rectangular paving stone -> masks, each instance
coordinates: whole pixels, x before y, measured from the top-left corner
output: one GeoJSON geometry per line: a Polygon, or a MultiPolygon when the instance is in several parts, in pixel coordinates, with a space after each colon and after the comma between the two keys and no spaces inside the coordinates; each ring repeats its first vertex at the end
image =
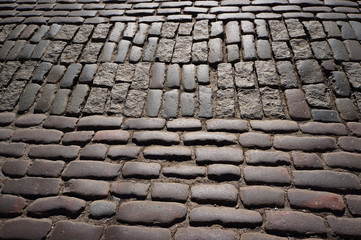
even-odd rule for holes
{"type": "Polygon", "coordinates": [[[310,119],[310,112],[308,106],[306,102],[305,97],[301,90],[297,89],[289,89],[285,91],[285,92],[289,113],[291,118],[294,119],[310,119]]]}
{"type": "Polygon", "coordinates": [[[133,89],[144,90],[148,89],[150,78],[149,74],[151,65],[148,63],[138,63],[135,68],[134,77],[132,80],[131,87],[133,89]]]}
{"type": "Polygon", "coordinates": [[[117,164],[108,163],[95,161],[89,161],[83,160],[85,161],[72,161],[65,169],[62,174],[62,177],[67,178],[87,178],[108,179],[113,179],[118,176],[120,169],[121,166],[117,164]]]}
{"type": "Polygon", "coordinates": [[[253,66],[255,65],[251,62],[239,62],[234,65],[235,67],[235,83],[238,89],[239,88],[247,88],[254,87],[255,85],[255,76],[253,66]]]}
{"type": "Polygon", "coordinates": [[[46,78],[45,81],[49,83],[58,83],[59,81],[63,76],[66,70],[66,67],[62,65],[51,65],[51,69],[46,78]]]}
{"type": "Polygon", "coordinates": [[[292,171],[295,179],[295,185],[301,187],[308,187],[314,189],[328,189],[337,191],[342,190],[360,189],[361,187],[360,182],[356,175],[349,173],[329,171],[330,170],[315,170],[311,171],[303,170],[297,171],[292,171]]]}
{"type": "Polygon", "coordinates": [[[238,192],[236,188],[232,185],[228,184],[211,185],[205,184],[200,184],[191,187],[191,197],[192,201],[203,203],[204,202],[210,202],[217,203],[223,205],[233,205],[236,203],[237,199],[238,192]]]}
{"type": "Polygon", "coordinates": [[[285,25],[282,21],[275,20],[271,20],[269,21],[268,21],[272,37],[273,40],[276,41],[280,41],[285,40],[285,41],[289,40],[289,36],[285,25]]]}
{"type": "Polygon", "coordinates": [[[196,73],[196,69],[195,65],[191,64],[189,65],[183,65],[182,73],[182,77],[183,87],[185,91],[189,91],[191,92],[195,91],[196,87],[196,81],[195,77],[196,73]]]}
{"type": "Polygon", "coordinates": [[[172,58],[172,63],[189,63],[191,58],[192,40],[193,39],[189,36],[178,36],[176,39],[176,44],[175,42],[174,50],[172,58]]]}
{"type": "Polygon", "coordinates": [[[349,169],[358,169],[360,168],[360,164],[359,157],[360,159],[360,154],[355,153],[341,152],[338,152],[334,153],[326,153],[322,155],[323,158],[327,165],[331,167],[337,167],[349,169]]]}
{"type": "Polygon", "coordinates": [[[80,75],[78,80],[80,84],[81,83],[90,83],[92,82],[97,69],[97,65],[95,64],[85,64],[80,75]]]}
{"type": "Polygon", "coordinates": [[[288,19],[284,21],[286,22],[288,32],[291,38],[301,38],[306,36],[306,34],[304,30],[304,27],[298,19],[288,19]]]}
{"type": "Polygon", "coordinates": [[[330,137],[303,137],[283,136],[276,136],[274,139],[274,147],[278,149],[289,150],[315,151],[317,151],[329,149],[335,149],[336,147],[336,142],[334,138],[330,137]]]}
{"type": "Polygon", "coordinates": [[[360,89],[361,88],[361,84],[358,77],[357,77],[361,71],[361,65],[358,63],[353,63],[349,62],[351,63],[343,63],[344,68],[346,72],[348,79],[352,86],[353,87],[356,89],[360,89]]]}
{"type": "Polygon", "coordinates": [[[1,48],[0,51],[0,59],[5,61],[6,57],[10,51],[14,46],[15,45],[15,41],[5,41],[5,42],[1,48]]]}
{"type": "Polygon", "coordinates": [[[218,67],[217,76],[217,84],[218,88],[223,89],[228,88],[232,88],[234,84],[233,82],[232,65],[228,63],[220,63],[222,64],[218,64],[217,69],[218,67]]]}
{"type": "Polygon", "coordinates": [[[2,156],[17,157],[21,157],[24,153],[26,145],[22,143],[0,143],[0,153],[2,156]]]}
{"type": "MultiPolygon", "coordinates": [[[[43,56],[42,56],[41,60],[47,62],[55,63],[57,62],[60,55],[67,43],[63,41],[51,41],[47,47],[46,51],[45,51],[43,56]]],[[[34,51],[34,55],[36,50],[36,48],[34,51]]]]}
{"type": "Polygon", "coordinates": [[[83,198],[87,198],[96,199],[103,198],[107,196],[109,192],[109,183],[105,181],[94,180],[82,179],[72,179],[68,181],[67,180],[66,186],[63,190],[63,193],[83,198]]]}
{"type": "Polygon", "coordinates": [[[320,66],[316,60],[301,60],[296,62],[296,66],[299,74],[300,75],[300,79],[303,83],[308,84],[314,83],[318,83],[322,82],[323,78],[323,75],[320,66]]]}
{"type": "Polygon", "coordinates": [[[260,38],[268,38],[268,32],[267,28],[266,21],[262,19],[256,19],[255,21],[254,19],[255,26],[256,24],[256,29],[257,37],[260,38]]]}
{"type": "Polygon", "coordinates": [[[169,230],[162,228],[150,228],[146,227],[128,226],[124,226],[114,225],[109,227],[108,227],[106,232],[105,235],[105,239],[108,240],[114,240],[120,237],[125,240],[129,240],[133,238],[137,239],[141,239],[145,236],[152,239],[165,240],[169,239],[170,238],[170,234],[169,230]]]}
{"type": "Polygon", "coordinates": [[[164,63],[154,63],[152,67],[152,78],[150,82],[150,86],[149,87],[153,89],[162,89],[164,84],[165,75],[165,71],[166,67],[164,63]]]}
{"type": "Polygon", "coordinates": [[[258,119],[259,119],[263,117],[263,113],[262,106],[260,100],[260,94],[258,90],[254,89],[242,89],[237,91],[238,101],[242,119],[243,118],[258,119]]]}
{"type": "Polygon", "coordinates": [[[331,104],[331,101],[329,93],[327,93],[327,88],[324,84],[320,83],[321,84],[315,84],[305,85],[303,88],[305,92],[306,99],[309,104],[311,107],[322,108],[330,108],[331,104]]]}
{"type": "Polygon", "coordinates": [[[349,61],[349,56],[344,45],[340,40],[332,38],[331,38],[327,40],[332,50],[334,59],[336,60],[345,61],[349,61]]]}
{"type": "Polygon", "coordinates": [[[83,66],[79,63],[71,63],[68,68],[60,82],[60,87],[63,88],[71,88],[74,84],[75,80],[79,75],[81,71],[82,67],[83,66]]]}
{"type": "Polygon", "coordinates": [[[213,38],[215,39],[210,39],[208,43],[209,50],[209,54],[208,59],[209,63],[213,64],[214,63],[218,63],[223,61],[223,52],[222,47],[223,43],[222,39],[218,38],[213,38]]]}
{"type": "Polygon", "coordinates": [[[114,63],[102,63],[97,70],[93,81],[93,85],[103,87],[110,87],[113,85],[115,77],[116,71],[117,73],[118,64],[114,63]]]}
{"type": "Polygon", "coordinates": [[[304,39],[291,39],[290,42],[294,55],[294,56],[296,60],[301,59],[305,59],[312,58],[313,55],[312,54],[311,49],[308,42],[304,39]]]}
{"type": "Polygon", "coordinates": [[[187,116],[190,117],[194,115],[195,111],[195,95],[192,93],[182,93],[181,96],[181,112],[182,116],[187,117],[187,116]]]}
{"type": "Polygon", "coordinates": [[[129,90],[125,104],[124,112],[123,110],[124,115],[134,117],[140,117],[142,114],[145,102],[146,96],[147,95],[145,92],[137,90],[129,90]]]}
{"type": "Polygon", "coordinates": [[[275,63],[272,61],[256,61],[255,64],[258,80],[259,84],[262,86],[266,85],[267,86],[277,86],[278,84],[278,80],[277,76],[275,63]]]}
{"type": "Polygon", "coordinates": [[[0,110],[5,111],[12,111],[14,108],[21,94],[25,87],[26,83],[27,82],[21,81],[12,81],[9,85],[4,93],[4,94],[0,101],[0,110]]]}
{"type": "Polygon", "coordinates": [[[73,39],[73,42],[76,43],[85,43],[89,40],[88,39],[94,28],[94,26],[93,25],[89,25],[83,24],[79,29],[79,30],[73,39]]]}
{"type": "Polygon", "coordinates": [[[9,179],[4,185],[2,191],[3,193],[12,194],[18,194],[24,196],[30,196],[37,197],[46,196],[57,195],[59,191],[61,180],[52,178],[48,179],[44,178],[29,177],[25,177],[20,179],[9,179]]]}
{"type": "Polygon", "coordinates": [[[146,39],[148,30],[149,29],[149,25],[147,24],[139,24],[139,28],[135,36],[134,35],[133,43],[136,45],[142,46],[144,43],[146,39]]]}
{"type": "Polygon", "coordinates": [[[330,48],[327,42],[325,41],[321,41],[317,42],[311,42],[311,47],[313,51],[316,58],[319,59],[328,59],[332,58],[332,53],[330,48]]]}
{"type": "Polygon", "coordinates": [[[4,224],[1,229],[0,237],[6,239],[21,239],[26,234],[28,239],[38,239],[45,238],[48,233],[51,229],[51,221],[49,220],[41,219],[41,220],[29,218],[23,218],[21,219],[13,219],[5,221],[4,224]]]}
{"type": "Polygon", "coordinates": [[[102,114],[105,110],[105,106],[107,99],[108,93],[108,89],[104,88],[97,87],[93,87],[90,92],[86,103],[84,107],[83,112],[89,114],[102,114]]]}
{"type": "Polygon", "coordinates": [[[123,32],[126,26],[126,24],[121,22],[116,22],[114,26],[112,31],[110,33],[109,37],[109,41],[118,43],[123,32]]]}
{"type": "Polygon", "coordinates": [[[179,91],[175,89],[174,90],[168,91],[164,93],[163,110],[163,116],[166,117],[177,117],[178,113],[179,97],[179,91]]]}
{"type": "Polygon", "coordinates": [[[80,62],[83,63],[96,63],[97,59],[102,47],[103,47],[103,43],[97,42],[91,42],[93,43],[88,43],[84,49],[81,57],[80,58],[80,62]]]}
{"type": "Polygon", "coordinates": [[[161,62],[165,62],[169,63],[171,61],[174,45],[175,47],[175,40],[163,38],[161,38],[159,42],[156,54],[156,59],[161,62]]]}
{"type": "Polygon", "coordinates": [[[162,90],[150,90],[148,94],[147,103],[147,115],[151,117],[157,117],[161,106],[162,101],[162,97],[163,93],[162,90]]]}
{"type": "Polygon", "coordinates": [[[223,89],[225,90],[219,89],[217,92],[217,96],[215,113],[217,117],[222,118],[230,117],[234,117],[235,112],[234,97],[234,90],[232,89],[223,89]]]}
{"type": "Polygon", "coordinates": [[[208,87],[202,86],[200,86],[199,89],[199,112],[198,116],[201,117],[210,118],[213,116],[212,101],[212,89],[208,87]]]}
{"type": "Polygon", "coordinates": [[[22,49],[18,55],[18,57],[19,59],[28,60],[30,59],[34,50],[36,46],[35,44],[26,44],[23,49],[22,49]]]}
{"type": "Polygon", "coordinates": [[[243,58],[245,61],[249,60],[253,60],[256,59],[256,47],[254,41],[254,36],[252,35],[242,35],[243,56],[243,58]]]}
{"type": "Polygon", "coordinates": [[[110,95],[111,95],[110,102],[110,106],[108,110],[108,112],[113,113],[121,113],[123,109],[123,107],[127,94],[130,84],[126,83],[117,83],[113,85],[110,95]]]}
{"type": "Polygon", "coordinates": [[[261,184],[259,183],[266,184],[288,185],[291,183],[291,178],[287,170],[287,168],[283,167],[264,167],[256,166],[258,167],[249,166],[244,168],[244,173],[245,181],[249,184],[261,184]]]}
{"type": "Polygon", "coordinates": [[[280,82],[281,80],[281,85],[286,88],[293,88],[297,87],[297,78],[294,71],[292,63],[288,61],[278,61],[277,64],[277,69],[279,74],[280,82]]]}
{"type": "Polygon", "coordinates": [[[66,111],[67,115],[76,116],[80,115],[82,107],[83,107],[85,103],[86,97],[88,95],[89,89],[88,85],[82,84],[77,84],[74,89],[71,96],[69,103],[69,104],[66,111]]]}
{"type": "Polygon", "coordinates": [[[360,43],[356,40],[345,40],[344,43],[349,54],[351,60],[361,61],[361,56],[360,51],[361,53],[361,47],[360,43]]]}
{"type": "Polygon", "coordinates": [[[20,80],[29,81],[34,70],[37,64],[35,61],[25,61],[20,67],[20,68],[14,76],[15,80],[20,80]]]}
{"type": "Polygon", "coordinates": [[[83,49],[83,45],[81,44],[70,44],[72,45],[67,45],[64,49],[64,50],[60,57],[60,61],[63,63],[72,63],[76,62],[81,53],[82,49],[83,49]]]}
{"type": "Polygon", "coordinates": [[[43,88],[41,92],[41,96],[40,97],[37,101],[34,110],[35,112],[39,112],[43,113],[48,112],[51,107],[53,101],[55,97],[56,87],[56,85],[54,84],[46,84],[43,88]]]}
{"type": "Polygon", "coordinates": [[[10,50],[6,58],[6,60],[15,60],[19,57],[18,56],[23,48],[25,46],[26,42],[25,40],[17,40],[15,43],[14,47],[10,50]]]}
{"type": "Polygon", "coordinates": [[[277,89],[272,89],[268,87],[265,87],[260,89],[261,96],[262,100],[264,114],[266,117],[285,118],[286,116],[283,109],[283,106],[281,98],[280,93],[277,89]]]}
{"type": "Polygon", "coordinates": [[[241,187],[240,190],[240,194],[243,204],[248,207],[267,206],[284,206],[284,193],[281,189],[272,187],[264,186],[250,186],[246,187],[241,187]]]}
{"type": "Polygon", "coordinates": [[[50,40],[41,40],[34,49],[33,53],[31,57],[31,59],[40,60],[48,46],[50,42],[50,40]]]}
{"type": "Polygon", "coordinates": [[[158,38],[154,37],[149,37],[148,39],[148,43],[144,51],[144,54],[143,61],[147,62],[151,62],[154,58],[155,55],[158,42],[158,38]]]}
{"type": "Polygon", "coordinates": [[[69,96],[71,92],[69,89],[59,89],[57,93],[56,94],[52,107],[51,112],[51,114],[60,115],[61,115],[65,112],[69,96]]]}
{"type": "Polygon", "coordinates": [[[226,44],[240,43],[240,27],[238,22],[236,21],[229,21],[225,26],[226,40],[226,44]]]}
{"type": "Polygon", "coordinates": [[[312,234],[325,234],[327,230],[324,220],[320,217],[309,213],[296,212],[292,211],[266,211],[266,219],[265,228],[270,231],[294,232],[305,235],[312,234]],[[280,218],[284,219],[286,221],[279,221],[280,218]]]}
{"type": "Polygon", "coordinates": [[[333,216],[328,216],[327,218],[327,222],[328,222],[332,230],[332,231],[338,235],[348,237],[359,237],[361,234],[359,227],[361,223],[360,218],[346,218],[342,217],[338,218],[333,216]]]}
{"type": "Polygon", "coordinates": [[[201,41],[203,42],[197,42],[193,43],[192,48],[192,61],[195,63],[202,63],[207,62],[208,54],[208,46],[206,41],[201,41]]]}
{"type": "Polygon", "coordinates": [[[95,28],[92,36],[92,40],[97,41],[105,41],[105,40],[107,37],[109,31],[112,25],[110,24],[98,24],[95,28]]]}
{"type": "Polygon", "coordinates": [[[186,228],[182,228],[178,229],[175,235],[175,240],[183,240],[188,239],[192,237],[195,237],[201,239],[206,239],[213,240],[220,239],[221,236],[224,240],[233,240],[237,239],[236,236],[235,232],[230,230],[213,229],[198,227],[188,227],[186,228]]]}
{"type": "Polygon", "coordinates": [[[49,239],[53,240],[56,239],[68,239],[72,237],[84,237],[90,240],[99,240],[103,232],[104,227],[102,226],[97,226],[89,224],[77,222],[65,221],[58,221],[55,225],[54,229],[50,235],[49,239]]]}

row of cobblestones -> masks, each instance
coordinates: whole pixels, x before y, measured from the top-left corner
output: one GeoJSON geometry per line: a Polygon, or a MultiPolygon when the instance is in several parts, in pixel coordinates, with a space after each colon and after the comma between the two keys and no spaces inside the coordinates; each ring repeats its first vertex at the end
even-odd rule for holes
{"type": "Polygon", "coordinates": [[[38,2],[34,0],[22,2],[22,1],[6,0],[2,2],[0,18],[0,24],[17,23],[43,24],[50,23],[60,23],[95,24],[119,21],[126,22],[139,20],[141,22],[184,21],[192,21],[193,17],[198,20],[207,19],[207,20],[256,19],[254,18],[265,19],[296,18],[328,20],[360,19],[359,2],[332,0],[328,1],[314,0],[300,0],[280,1],[282,0],[268,2],[264,1],[236,1],[232,0],[218,1],[186,1],[178,2],[156,1],[101,1],[70,1],[57,1],[57,4],[52,0],[38,2]]]}
{"type": "Polygon", "coordinates": [[[0,232],[3,239],[22,239],[28,227],[32,228],[30,239],[39,239],[49,234],[50,239],[75,237],[99,240],[105,229],[104,239],[112,239],[121,236],[125,239],[150,239],[192,239],[196,236],[207,236],[211,239],[238,239],[239,234],[244,239],[287,239],[272,234],[298,236],[339,237],[360,237],[359,226],[361,184],[359,177],[361,149],[361,124],[357,122],[341,123],[301,123],[285,120],[259,121],[216,119],[202,121],[191,118],[170,120],[147,118],[132,118],[93,116],[78,118],[29,114],[18,117],[13,113],[1,113],[0,146],[2,176],[0,203],[0,214],[3,219],[0,232]],[[54,223],[46,217],[65,216],[54,223]],[[281,222],[277,218],[288,219],[281,222]]]}
{"type": "Polygon", "coordinates": [[[0,60],[16,60],[17,58],[25,60],[40,60],[44,62],[70,64],[78,61],[82,63],[113,62],[122,63],[126,61],[136,63],[140,61],[149,62],[155,61],[169,63],[208,63],[233,62],[241,60],[247,61],[256,59],[265,60],[293,60],[313,58],[320,60],[334,59],[338,61],[361,61],[360,51],[361,47],[358,41],[361,37],[361,24],[356,21],[339,21],[335,22],[327,21],[301,21],[294,19],[289,19],[284,22],[280,20],[231,21],[226,23],[221,21],[211,22],[207,20],[196,21],[195,23],[159,22],[150,24],[142,23],[133,23],[99,24],[95,27],[91,25],[62,25],[54,24],[49,27],[44,25],[40,28],[35,25],[4,25],[0,39],[3,43],[0,53],[0,60]],[[309,35],[311,42],[304,40],[309,35]],[[93,41],[84,45],[89,38],[93,41]]]}
{"type": "Polygon", "coordinates": [[[0,73],[2,98],[0,102],[0,111],[8,111],[16,108],[19,113],[30,112],[73,116],[97,114],[122,114],[129,117],[139,117],[143,116],[172,118],[197,116],[201,118],[240,118],[251,119],[274,118],[301,120],[311,119],[328,122],[351,121],[359,119],[361,104],[360,84],[358,78],[361,73],[361,64],[354,62],[345,62],[331,71],[314,60],[297,60],[295,70],[291,61],[264,61],[228,63],[219,63],[216,70],[205,64],[196,65],[190,64],[185,65],[157,63],[151,64],[147,63],[129,64],[103,63],[99,65],[72,63],[67,67],[63,65],[53,65],[47,62],[38,63],[33,61],[20,62],[16,61],[7,62],[0,73]],[[302,105],[303,112],[296,110],[302,105]]]}

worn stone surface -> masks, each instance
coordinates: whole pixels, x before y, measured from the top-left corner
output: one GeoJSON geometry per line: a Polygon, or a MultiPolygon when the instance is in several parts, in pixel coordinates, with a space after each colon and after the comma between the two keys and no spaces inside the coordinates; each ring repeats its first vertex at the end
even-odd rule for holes
{"type": "Polygon", "coordinates": [[[166,240],[213,240],[361,239],[360,229],[361,109],[361,44],[360,1],[340,0],[246,0],[201,1],[126,0],[2,0],[0,7],[0,239],[15,239],[166,240]]]}

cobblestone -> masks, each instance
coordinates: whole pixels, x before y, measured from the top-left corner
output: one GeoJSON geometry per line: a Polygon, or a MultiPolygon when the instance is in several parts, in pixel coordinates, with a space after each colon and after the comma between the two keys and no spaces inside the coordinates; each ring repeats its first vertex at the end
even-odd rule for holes
{"type": "Polygon", "coordinates": [[[187,228],[181,228],[176,232],[175,237],[176,240],[181,240],[190,239],[194,237],[204,240],[207,239],[213,240],[217,239],[224,240],[235,240],[236,236],[234,232],[229,230],[214,229],[189,227],[187,228]]]}
{"type": "Polygon", "coordinates": [[[94,240],[99,240],[102,234],[104,226],[97,226],[89,224],[83,223],[79,223],[67,221],[60,221],[58,222],[57,222],[50,236],[50,239],[68,239],[72,237],[86,237],[87,239],[94,240]]]}
{"type": "Polygon", "coordinates": [[[323,218],[310,214],[298,212],[288,211],[266,211],[266,221],[265,228],[270,231],[295,232],[302,234],[322,234],[326,232],[326,228],[323,218]],[[280,219],[284,219],[281,222],[280,219]]]}
{"type": "Polygon", "coordinates": [[[36,216],[38,217],[58,214],[74,216],[78,215],[85,207],[86,201],[71,197],[59,196],[57,197],[49,197],[37,199],[29,205],[28,210],[28,214],[32,216],[36,216]]]}
{"type": "Polygon", "coordinates": [[[191,190],[191,197],[194,201],[202,203],[206,202],[217,203],[223,205],[234,205],[237,201],[238,190],[232,185],[228,184],[211,185],[207,185],[201,184],[203,185],[197,185],[192,187],[191,190]]]}
{"type": "Polygon", "coordinates": [[[325,192],[321,192],[305,190],[292,189],[288,191],[288,195],[291,206],[299,208],[313,209],[331,211],[343,211],[345,207],[344,203],[341,196],[333,193],[325,192]]]}
{"type": "Polygon", "coordinates": [[[50,220],[40,219],[25,218],[21,219],[12,219],[4,222],[1,233],[1,238],[8,239],[22,239],[26,233],[28,239],[39,239],[43,238],[47,235],[51,228],[51,222],[50,220]]]}
{"type": "Polygon", "coordinates": [[[281,189],[277,188],[268,187],[260,186],[252,186],[248,187],[241,187],[240,190],[240,194],[242,202],[245,206],[279,206],[281,207],[284,206],[284,193],[281,189]]]}
{"type": "Polygon", "coordinates": [[[117,215],[117,220],[122,222],[133,223],[142,223],[148,225],[172,225],[177,222],[183,219],[186,215],[186,208],[182,205],[178,203],[150,202],[151,201],[142,202],[136,201],[120,204],[117,215]],[[173,213],[171,214],[165,214],[167,213],[173,213]]]}

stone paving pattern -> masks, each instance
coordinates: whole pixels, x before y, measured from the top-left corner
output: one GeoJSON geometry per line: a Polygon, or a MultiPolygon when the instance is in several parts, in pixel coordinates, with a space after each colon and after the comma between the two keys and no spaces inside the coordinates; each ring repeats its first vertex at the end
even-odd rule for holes
{"type": "Polygon", "coordinates": [[[97,240],[167,240],[342,239],[346,238],[361,239],[361,44],[361,1],[339,0],[226,0],[220,1],[112,0],[0,0],[0,239],[97,240]]]}

